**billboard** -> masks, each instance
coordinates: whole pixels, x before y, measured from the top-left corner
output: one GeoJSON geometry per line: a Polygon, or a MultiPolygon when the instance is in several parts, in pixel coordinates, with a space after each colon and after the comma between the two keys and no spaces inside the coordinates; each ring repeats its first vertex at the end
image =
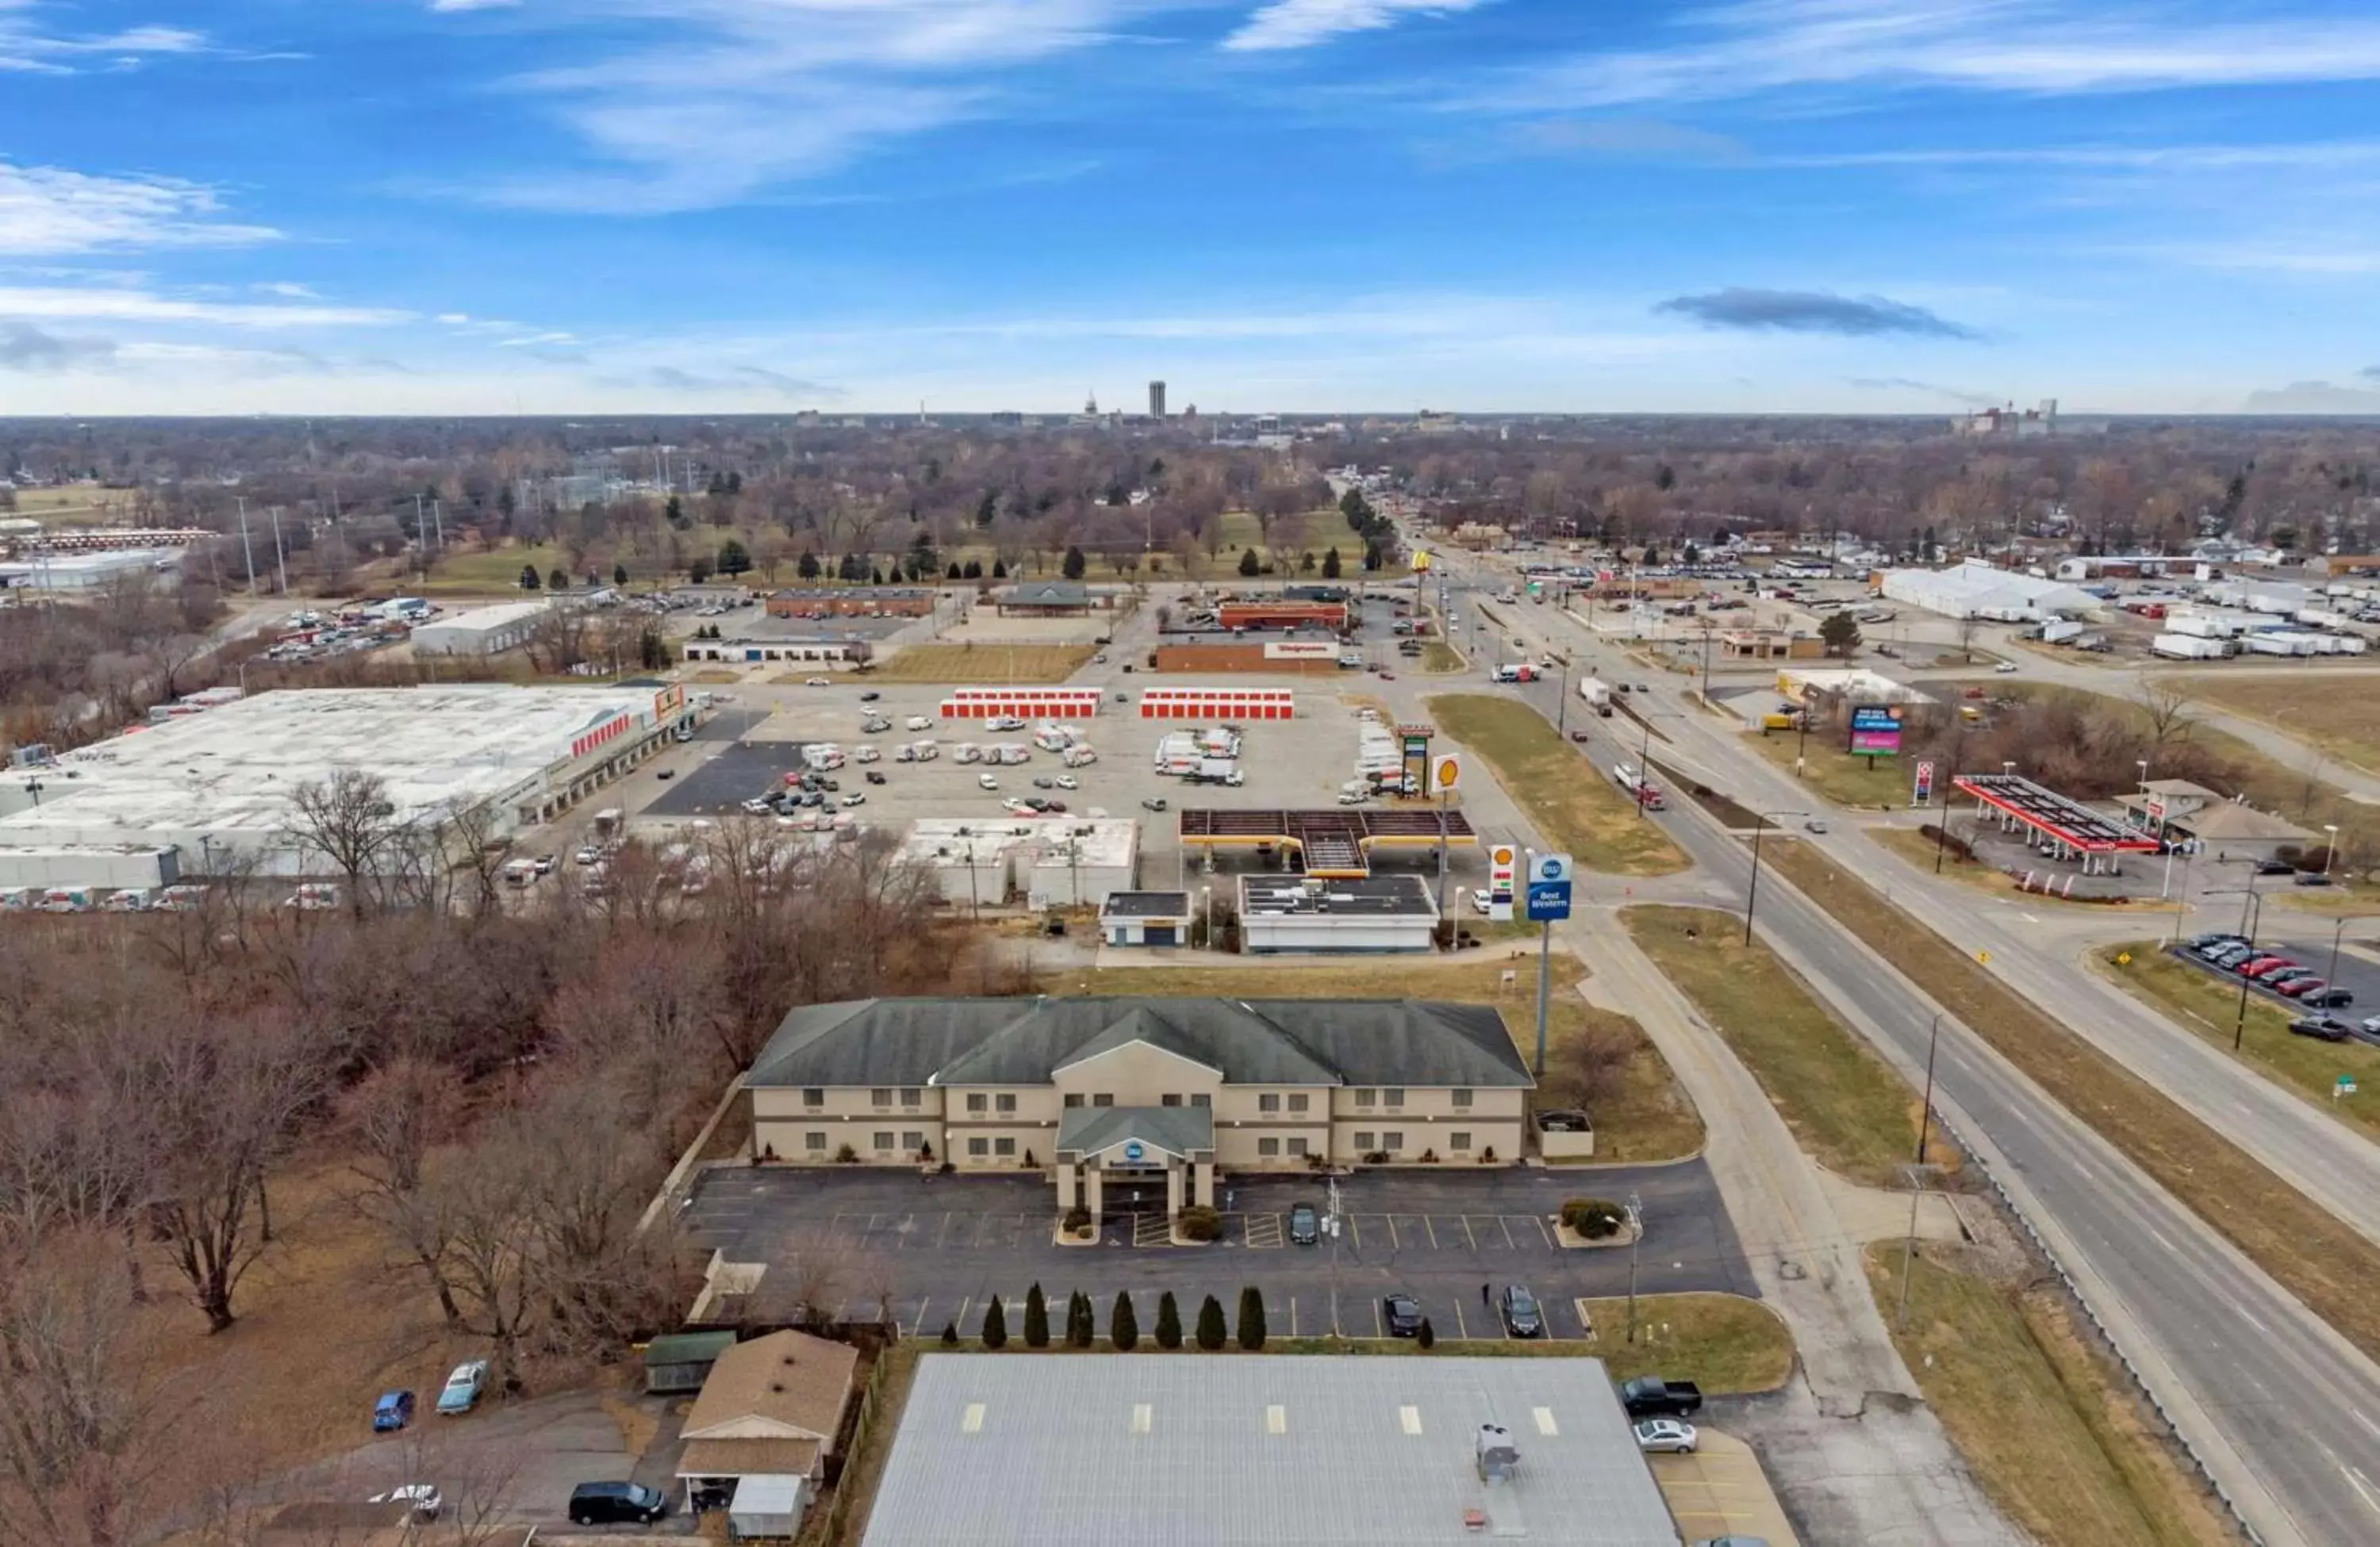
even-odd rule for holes
{"type": "Polygon", "coordinates": [[[686,691],[683,684],[674,684],[654,694],[653,721],[657,726],[674,720],[684,712],[686,705],[686,691]]]}
{"type": "Polygon", "coordinates": [[[1871,757],[1898,755],[1901,746],[1902,709],[1898,705],[1859,705],[1852,710],[1849,749],[1852,754],[1871,757]]]}

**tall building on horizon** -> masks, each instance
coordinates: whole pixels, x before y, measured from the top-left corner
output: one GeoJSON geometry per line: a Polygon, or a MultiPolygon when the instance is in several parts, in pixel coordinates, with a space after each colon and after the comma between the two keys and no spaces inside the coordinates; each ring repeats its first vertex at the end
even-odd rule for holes
{"type": "Polygon", "coordinates": [[[1148,410],[1150,418],[1161,420],[1166,417],[1166,384],[1161,380],[1152,380],[1148,386],[1148,410]]]}

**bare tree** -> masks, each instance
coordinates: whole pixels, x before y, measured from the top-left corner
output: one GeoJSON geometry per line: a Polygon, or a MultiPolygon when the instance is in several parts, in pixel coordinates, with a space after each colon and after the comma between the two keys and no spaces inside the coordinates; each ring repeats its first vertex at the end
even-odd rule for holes
{"type": "Polygon", "coordinates": [[[2171,742],[2185,739],[2199,721],[2192,709],[2192,700],[2180,689],[2155,680],[2143,681],[2137,700],[2147,721],[2153,749],[2162,749],[2171,742]]]}
{"type": "Polygon", "coordinates": [[[355,767],[338,767],[323,780],[302,782],[290,791],[288,831],[304,850],[318,855],[346,880],[351,916],[360,920],[365,911],[367,878],[375,878],[404,833],[383,782],[377,775],[355,767]]]}

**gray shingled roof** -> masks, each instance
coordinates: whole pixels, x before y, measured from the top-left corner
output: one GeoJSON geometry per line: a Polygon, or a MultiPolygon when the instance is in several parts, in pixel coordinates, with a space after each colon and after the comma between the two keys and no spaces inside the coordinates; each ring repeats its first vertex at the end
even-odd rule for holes
{"type": "Polygon", "coordinates": [[[920,1360],[868,1521],[864,1547],[1440,1547],[1524,1538],[1534,1547],[1677,1547],[1680,1533],[1598,1359],[1457,1358],[1441,1352],[1427,1358],[1163,1354],[1099,1358],[1008,1358],[929,1352],[920,1360]],[[1483,1422],[1507,1429],[1520,1458],[1510,1482],[1484,1483],[1476,1468],[1475,1438],[1483,1422]],[[1484,1529],[1467,1529],[1466,1510],[1486,1515],[1484,1529]]]}
{"type": "Polygon", "coordinates": [[[1135,1138],[1162,1151],[1183,1157],[1215,1147],[1211,1109],[1203,1107],[1067,1107],[1062,1115],[1054,1150],[1060,1154],[1098,1152],[1135,1138]]]}
{"type": "Polygon", "coordinates": [[[1430,1001],[1083,996],[998,999],[941,998],[865,1000],[796,1008],[787,1016],[752,1066],[747,1083],[757,1087],[1047,1084],[1057,1068],[1137,1040],[1221,1071],[1227,1082],[1238,1084],[1525,1088],[1533,1083],[1499,1011],[1483,1005],[1430,1001]]]}

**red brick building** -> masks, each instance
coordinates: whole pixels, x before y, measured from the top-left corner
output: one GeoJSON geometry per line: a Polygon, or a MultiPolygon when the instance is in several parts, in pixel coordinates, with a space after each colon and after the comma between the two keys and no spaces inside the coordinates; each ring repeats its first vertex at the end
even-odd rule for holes
{"type": "Polygon", "coordinates": [[[1218,623],[1222,629],[1293,629],[1302,627],[1320,627],[1342,632],[1348,625],[1348,608],[1345,603],[1288,600],[1258,601],[1225,601],[1217,607],[1218,623]]]}
{"type": "Polygon", "coordinates": [[[933,610],[937,593],[932,588],[854,586],[796,588],[776,591],[764,603],[769,615],[783,618],[841,616],[928,616],[933,610]]]}

